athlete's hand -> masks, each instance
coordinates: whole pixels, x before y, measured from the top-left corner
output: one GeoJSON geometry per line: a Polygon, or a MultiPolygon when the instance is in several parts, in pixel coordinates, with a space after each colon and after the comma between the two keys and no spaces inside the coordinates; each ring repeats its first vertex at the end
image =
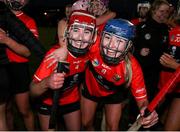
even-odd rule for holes
{"type": "Polygon", "coordinates": [[[66,61],[68,53],[67,47],[66,44],[62,44],[60,48],[57,49],[53,52],[47,56],[46,56],[44,61],[47,61],[52,60],[52,61],[47,67],[47,68],[51,67],[51,66],[59,61],[66,61]]]}
{"type": "Polygon", "coordinates": [[[148,128],[154,125],[158,122],[158,115],[156,111],[151,112],[151,114],[149,116],[145,117],[144,116],[144,112],[146,108],[147,107],[143,107],[140,111],[140,114],[142,118],[141,123],[144,128],[148,128]]]}
{"type": "Polygon", "coordinates": [[[142,48],[140,52],[141,57],[142,56],[146,56],[149,55],[150,51],[150,49],[148,48],[142,48]]]}
{"type": "Polygon", "coordinates": [[[52,74],[51,75],[47,80],[47,85],[50,89],[54,90],[58,89],[62,87],[65,79],[65,73],[58,73],[56,72],[52,74]]]}
{"type": "Polygon", "coordinates": [[[180,64],[176,62],[177,61],[173,58],[174,57],[169,54],[165,53],[160,57],[160,63],[164,66],[169,68],[176,69],[180,66],[180,64]]]}
{"type": "Polygon", "coordinates": [[[6,33],[3,29],[0,28],[0,43],[2,44],[6,44],[8,37],[6,33]]]}

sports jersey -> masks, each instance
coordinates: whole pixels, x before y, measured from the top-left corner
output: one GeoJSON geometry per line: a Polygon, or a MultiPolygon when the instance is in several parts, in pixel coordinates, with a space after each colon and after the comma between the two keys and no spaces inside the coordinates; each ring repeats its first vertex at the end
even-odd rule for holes
{"type": "MultiPolygon", "coordinates": [[[[180,27],[178,26],[172,29],[171,30],[169,33],[169,43],[168,54],[172,55],[174,58],[175,60],[176,58],[176,62],[180,63],[180,27]]],[[[173,74],[174,71],[176,71],[170,68],[163,67],[163,69],[160,74],[159,88],[161,89],[163,86],[173,74]]],[[[180,83],[176,84],[173,85],[176,85],[172,88],[171,89],[169,92],[169,93],[172,92],[176,92],[180,93],[180,83]]]]}
{"type": "MultiPolygon", "coordinates": [[[[16,17],[19,18],[34,35],[35,36],[38,38],[38,32],[36,24],[34,20],[22,12],[18,14],[17,13],[16,17]]],[[[6,52],[10,61],[11,62],[15,62],[20,63],[27,62],[30,61],[26,58],[17,54],[13,51],[11,49],[7,48],[6,52]]],[[[17,41],[18,42],[19,42],[18,39],[17,39],[13,36],[9,36],[11,37],[17,41]]]]}
{"type": "MultiPolygon", "coordinates": [[[[124,85],[126,81],[125,80],[125,61],[121,61],[118,65],[113,65],[115,66],[105,64],[103,61],[99,51],[100,51],[99,46],[99,39],[91,49],[91,53],[90,51],[89,57],[90,61],[88,67],[85,72],[85,84],[89,92],[92,96],[100,97],[107,96],[113,94],[118,91],[119,92],[118,88],[120,88],[120,86],[124,85]]],[[[140,67],[138,63],[132,55],[130,58],[132,66],[132,78],[131,85],[130,85],[132,93],[136,99],[137,100],[145,99],[147,97],[146,92],[145,86],[142,73],[140,67]]]]}
{"type": "Polygon", "coordinates": [[[136,19],[132,19],[131,22],[132,24],[137,25],[141,22],[140,19],[141,18],[134,18],[136,19]]]}
{"type": "MultiPolygon", "coordinates": [[[[74,57],[69,51],[66,61],[70,63],[70,68],[69,66],[70,71],[66,74],[64,84],[63,86],[66,85],[66,87],[70,87],[70,88],[63,91],[60,96],[59,103],[61,105],[63,105],[73,103],[80,100],[80,94],[78,89],[78,85],[82,80],[84,78],[83,75],[88,59],[88,55],[80,57],[74,57]],[[70,78],[72,79],[67,79],[70,78]]],[[[36,72],[35,72],[33,81],[36,83],[41,81],[45,78],[51,75],[55,70],[55,66],[56,64],[53,65],[49,68],[46,67],[50,64],[51,60],[48,61],[42,61],[42,62],[36,72]]],[[[43,101],[45,104],[52,105],[52,94],[49,94],[49,96],[45,98],[44,99],[43,101]]],[[[48,55],[58,48],[60,47],[57,45],[56,45],[47,52],[46,56],[48,55]]]]}
{"type": "Polygon", "coordinates": [[[98,35],[102,35],[101,34],[104,28],[105,24],[105,23],[98,25],[97,28],[98,35]]]}

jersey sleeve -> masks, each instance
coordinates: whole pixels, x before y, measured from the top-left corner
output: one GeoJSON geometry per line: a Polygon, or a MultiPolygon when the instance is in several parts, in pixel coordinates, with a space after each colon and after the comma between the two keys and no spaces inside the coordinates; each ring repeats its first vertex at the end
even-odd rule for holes
{"type": "Polygon", "coordinates": [[[142,71],[140,66],[136,59],[133,57],[131,58],[132,66],[132,78],[131,87],[131,91],[137,102],[138,101],[143,99],[147,99],[147,94],[144,80],[142,71]]]}
{"type": "Polygon", "coordinates": [[[27,22],[26,26],[27,24],[27,26],[34,35],[35,37],[39,38],[39,36],[37,26],[34,20],[32,19],[31,19],[27,22]]]}
{"type": "Polygon", "coordinates": [[[49,50],[45,56],[45,57],[36,71],[33,77],[33,81],[35,82],[39,82],[43,80],[45,78],[51,75],[56,69],[56,65],[57,63],[52,65],[51,67],[48,67],[49,65],[53,60],[51,59],[47,61],[46,59],[45,61],[46,56],[47,56],[55,50],[56,49],[53,49],[49,50]]]}

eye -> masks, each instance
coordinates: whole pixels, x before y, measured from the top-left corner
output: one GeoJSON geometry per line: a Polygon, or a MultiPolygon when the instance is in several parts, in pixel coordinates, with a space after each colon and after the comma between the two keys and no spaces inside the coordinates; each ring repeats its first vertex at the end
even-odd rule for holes
{"type": "Polygon", "coordinates": [[[110,38],[112,37],[108,34],[105,34],[104,38],[108,40],[112,39],[110,38]]]}
{"type": "Polygon", "coordinates": [[[88,29],[87,29],[83,32],[86,34],[91,34],[91,31],[88,29]]]}
{"type": "Polygon", "coordinates": [[[78,32],[79,29],[77,28],[73,28],[73,32],[78,32]]]}

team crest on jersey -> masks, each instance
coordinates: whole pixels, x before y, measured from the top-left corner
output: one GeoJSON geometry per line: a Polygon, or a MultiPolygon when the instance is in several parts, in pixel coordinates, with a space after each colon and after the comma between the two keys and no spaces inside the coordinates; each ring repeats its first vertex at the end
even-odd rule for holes
{"type": "Polygon", "coordinates": [[[152,39],[151,38],[151,34],[147,33],[148,34],[144,34],[146,35],[144,36],[146,40],[152,39]]]}
{"type": "Polygon", "coordinates": [[[116,73],[113,77],[113,80],[118,81],[121,79],[121,76],[117,74],[116,73]]]}
{"type": "Polygon", "coordinates": [[[96,59],[95,58],[92,62],[92,65],[96,67],[97,66],[99,65],[99,61],[96,59]]]}
{"type": "Polygon", "coordinates": [[[163,43],[167,42],[167,36],[163,36],[163,41],[162,39],[163,43]]]}

